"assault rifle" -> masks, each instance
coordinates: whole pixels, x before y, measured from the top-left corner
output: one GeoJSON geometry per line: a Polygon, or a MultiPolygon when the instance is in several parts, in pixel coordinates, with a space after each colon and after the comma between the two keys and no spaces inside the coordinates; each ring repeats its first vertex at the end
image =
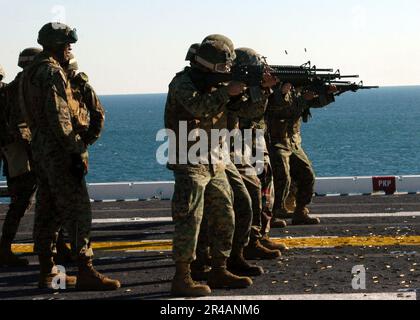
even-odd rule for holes
{"type": "Polygon", "coordinates": [[[300,66],[276,65],[258,64],[260,65],[234,65],[229,73],[214,73],[205,75],[205,81],[210,86],[214,86],[221,83],[233,81],[242,82],[246,84],[249,90],[252,101],[257,102],[261,100],[261,84],[263,80],[264,74],[268,73],[278,78],[281,83],[291,83],[295,88],[304,87],[311,88],[315,91],[319,92],[325,86],[334,81],[352,78],[358,78],[358,75],[342,75],[339,69],[335,72],[331,69],[318,69],[309,62],[300,66]]]}
{"type": "Polygon", "coordinates": [[[347,92],[356,92],[360,90],[364,90],[377,89],[380,87],[378,86],[364,86],[363,80],[358,83],[346,82],[335,81],[337,82],[332,82],[331,84],[336,86],[338,90],[338,91],[335,95],[335,96],[339,96],[347,92]]]}

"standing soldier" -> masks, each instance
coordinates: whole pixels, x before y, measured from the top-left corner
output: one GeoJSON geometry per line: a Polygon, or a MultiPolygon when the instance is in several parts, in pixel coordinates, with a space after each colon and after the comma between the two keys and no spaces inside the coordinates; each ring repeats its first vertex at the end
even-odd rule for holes
{"type": "MultiPolygon", "coordinates": [[[[88,77],[85,73],[81,72],[78,73],[78,63],[73,54],[70,54],[70,61],[65,65],[64,69],[71,87],[72,94],[77,103],[71,103],[72,125],[76,133],[80,135],[86,146],[92,146],[100,137],[104,127],[105,117],[105,111],[101,103],[99,98],[90,84],[88,77]]],[[[60,253],[62,249],[67,247],[63,239],[63,232],[61,230],[57,244],[57,258],[62,261],[62,260],[67,261],[66,256],[60,253]]],[[[83,160],[88,166],[89,160],[89,155],[87,150],[82,156],[83,160]]],[[[73,243],[72,247],[75,247],[73,243]]]]}
{"type": "MultiPolygon", "coordinates": [[[[32,170],[32,165],[30,148],[31,134],[22,116],[19,105],[19,82],[23,73],[19,73],[16,77],[4,90],[4,101],[2,115],[4,117],[2,125],[1,150],[3,154],[4,168],[4,174],[7,180],[8,190],[11,198],[11,202],[3,225],[0,243],[0,265],[15,267],[28,265],[28,260],[18,258],[11,250],[12,243],[15,238],[21,220],[25,214],[30,208],[32,199],[36,189],[36,180],[34,172],[32,170]]],[[[19,56],[18,66],[25,69],[42,50],[35,48],[29,48],[22,51],[19,56]]]]}
{"type": "MultiPolygon", "coordinates": [[[[237,165],[233,163],[234,155],[226,155],[226,159],[233,158],[226,163],[226,174],[234,195],[235,230],[231,255],[228,261],[228,270],[235,274],[246,276],[259,276],[264,272],[261,267],[249,264],[245,259],[253,260],[262,259],[277,259],[281,254],[278,250],[270,250],[262,246],[259,240],[263,238],[260,233],[260,228],[257,224],[253,226],[253,220],[259,221],[261,212],[261,187],[255,171],[251,164],[242,163],[237,165]],[[253,174],[248,175],[251,170],[253,174]]],[[[208,206],[205,206],[204,215],[204,219],[201,228],[197,250],[197,260],[192,264],[193,278],[196,280],[202,280],[207,278],[208,274],[208,266],[211,260],[208,249],[209,237],[209,233],[206,227],[208,216],[212,212],[208,212],[208,206]]],[[[262,116],[265,110],[265,106],[269,95],[267,94],[264,102],[256,105],[251,105],[247,102],[241,102],[246,97],[242,97],[239,100],[229,104],[227,121],[225,125],[230,131],[238,129],[238,115],[243,116],[250,114],[253,116],[260,111],[262,116]]],[[[238,58],[243,58],[242,50],[236,50],[235,53],[237,57],[234,64],[238,64],[238,58]]],[[[220,35],[211,35],[204,40],[217,40],[220,35]]],[[[270,87],[270,81],[264,81],[263,86],[270,87]]],[[[193,55],[187,55],[187,59],[191,59],[193,55]]],[[[262,89],[263,96],[267,89],[262,89]]],[[[195,49],[193,44],[189,50],[195,49]]]]}
{"type": "MultiPolygon", "coordinates": [[[[175,173],[175,191],[173,200],[172,211],[175,227],[173,246],[174,259],[176,263],[176,272],[172,285],[172,294],[176,296],[205,296],[211,293],[210,288],[244,288],[253,284],[250,278],[236,276],[227,271],[227,260],[231,253],[234,228],[234,218],[232,192],[227,179],[223,162],[208,154],[199,154],[197,161],[186,158],[195,143],[188,141],[187,137],[192,135],[199,129],[211,137],[211,129],[220,129],[224,127],[227,108],[231,98],[242,94],[244,84],[236,82],[216,86],[206,83],[207,77],[213,73],[227,72],[234,59],[234,52],[230,40],[204,41],[199,48],[192,68],[187,68],[176,76],[170,84],[165,113],[165,126],[171,135],[174,135],[170,141],[170,162],[167,167],[175,173]],[[192,281],[190,264],[196,259],[196,250],[205,201],[209,211],[208,224],[211,235],[210,243],[212,260],[212,269],[209,275],[208,286],[200,285],[192,281]],[[187,150],[182,150],[184,144],[187,150]]],[[[207,147],[211,150],[211,141],[206,141],[207,147]]]]}
{"type": "Polygon", "coordinates": [[[274,218],[292,218],[292,225],[307,225],[320,224],[320,219],[309,217],[309,209],[306,207],[311,203],[314,192],[315,175],[310,161],[302,147],[302,142],[300,130],[302,121],[306,116],[310,107],[322,107],[334,101],[333,93],[335,89],[334,86],[327,87],[324,94],[317,95],[312,92],[307,92],[301,93],[292,88],[292,84],[285,84],[282,86],[278,87],[270,98],[268,109],[266,116],[268,127],[268,133],[270,148],[270,156],[273,164],[275,191],[274,218]],[[296,207],[293,213],[287,212],[286,203],[289,193],[292,180],[294,181],[296,190],[296,207]]]}
{"type": "MultiPolygon", "coordinates": [[[[284,244],[278,244],[270,240],[269,233],[270,230],[267,224],[268,217],[266,211],[268,207],[265,202],[263,206],[263,195],[262,191],[268,192],[267,185],[269,182],[269,176],[263,185],[258,177],[258,173],[251,160],[243,153],[243,164],[236,164],[240,172],[252,199],[253,211],[253,219],[250,245],[245,250],[245,257],[248,259],[260,258],[258,259],[271,259],[279,256],[279,253],[288,249],[284,244]],[[277,251],[278,255],[272,255],[277,251]],[[259,247],[265,249],[260,251],[259,247]]],[[[268,102],[268,99],[272,92],[271,88],[277,84],[277,79],[266,73],[262,86],[262,90],[260,102],[253,102],[249,96],[244,102],[240,103],[241,107],[240,112],[237,112],[237,120],[229,121],[233,123],[237,122],[236,127],[242,131],[242,136],[245,137],[245,130],[251,130],[253,134],[253,154],[257,154],[256,150],[257,148],[263,151],[264,159],[256,159],[264,164],[264,172],[260,174],[268,174],[268,166],[266,154],[268,153],[264,137],[262,136],[258,141],[256,140],[258,130],[262,133],[266,131],[265,118],[264,118],[268,102]]],[[[254,50],[249,48],[240,48],[235,51],[237,56],[236,65],[247,65],[264,64],[263,58],[254,50]]],[[[265,201],[270,200],[267,197],[265,201]]],[[[234,130],[234,127],[229,128],[234,130]]]]}
{"type": "Polygon", "coordinates": [[[87,169],[82,157],[86,150],[86,146],[81,137],[73,128],[72,104],[76,103],[63,68],[69,61],[72,44],[78,41],[76,32],[64,24],[56,23],[47,23],[39,32],[38,43],[42,45],[44,50],[25,71],[21,83],[21,105],[33,136],[31,146],[38,183],[37,201],[35,217],[34,233],[35,251],[38,255],[41,269],[39,288],[50,288],[57,271],[54,260],[54,244],[59,230],[64,227],[69,233],[78,255],[78,275],[76,284],[76,278],[67,276],[66,281],[68,285],[75,285],[78,290],[114,290],[120,287],[119,281],[107,278],[95,270],[92,263],[93,253],[90,240],[92,217],[90,201],[84,177],[87,169]]]}
{"type": "MultiPolygon", "coordinates": [[[[4,175],[6,178],[11,201],[2,230],[2,236],[0,242],[0,265],[12,267],[20,266],[24,266],[28,264],[28,260],[19,258],[13,254],[11,247],[12,243],[15,238],[21,219],[30,208],[32,204],[32,200],[36,190],[36,177],[33,171],[32,154],[30,149],[31,133],[23,117],[19,104],[19,84],[22,73],[21,71],[12,82],[4,88],[3,93],[4,98],[2,135],[1,144],[1,148],[4,158],[4,175]]],[[[32,63],[36,56],[43,51],[38,48],[26,48],[20,54],[18,60],[18,66],[24,70],[32,63]]],[[[61,264],[71,262],[71,253],[64,241],[62,233],[60,233],[57,242],[57,254],[55,260],[61,264]]]]}

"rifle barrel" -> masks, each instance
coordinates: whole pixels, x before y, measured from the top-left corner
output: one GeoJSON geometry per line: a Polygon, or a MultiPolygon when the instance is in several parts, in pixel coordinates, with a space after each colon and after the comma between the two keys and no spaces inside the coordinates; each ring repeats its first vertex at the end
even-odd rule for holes
{"type": "Polygon", "coordinates": [[[301,70],[317,72],[332,72],[335,70],[328,68],[320,69],[312,67],[301,66],[283,65],[269,65],[269,67],[275,70],[280,70],[284,71],[291,70],[301,70]]]}

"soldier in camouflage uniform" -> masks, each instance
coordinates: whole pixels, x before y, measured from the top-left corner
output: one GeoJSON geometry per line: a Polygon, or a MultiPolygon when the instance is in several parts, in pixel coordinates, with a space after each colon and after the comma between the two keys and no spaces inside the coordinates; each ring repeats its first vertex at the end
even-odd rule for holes
{"type": "MultiPolygon", "coordinates": [[[[228,38],[222,36],[217,40],[205,40],[198,50],[195,63],[176,76],[170,84],[165,113],[165,126],[173,136],[170,140],[170,160],[167,167],[175,173],[175,191],[173,199],[172,211],[175,227],[173,246],[174,259],[176,263],[176,272],[172,285],[172,294],[178,296],[205,296],[211,293],[210,288],[244,288],[253,284],[250,278],[236,276],[227,271],[227,260],[231,253],[234,228],[234,218],[232,192],[225,171],[224,161],[217,154],[199,154],[200,159],[187,159],[187,155],[195,143],[187,141],[187,135],[193,135],[199,129],[207,133],[207,137],[211,136],[210,130],[226,128],[227,107],[232,97],[241,95],[245,84],[233,82],[216,86],[205,83],[209,73],[226,72],[234,59],[233,46],[228,38]],[[212,260],[212,269],[209,275],[208,286],[199,285],[192,280],[190,265],[196,258],[196,249],[205,202],[209,212],[208,227],[211,233],[210,244],[212,260]],[[185,124],[187,133],[182,129],[185,124]],[[185,150],[181,147],[185,144],[185,150]]],[[[206,141],[207,146],[211,149],[211,141],[206,141]]]]}
{"type": "MultiPolygon", "coordinates": [[[[8,190],[11,198],[11,202],[3,225],[0,243],[0,265],[13,267],[24,266],[28,265],[28,260],[18,258],[11,250],[12,243],[15,238],[20,222],[26,211],[30,209],[32,199],[36,189],[36,179],[32,169],[30,146],[31,136],[30,132],[21,114],[18,101],[19,95],[19,83],[22,73],[19,73],[15,79],[9,85],[4,88],[3,101],[0,145],[3,155],[4,164],[3,173],[7,180],[8,190]]],[[[29,65],[33,60],[42,50],[35,48],[27,48],[19,55],[18,66],[23,69],[29,65]]]]}
{"type": "Polygon", "coordinates": [[[326,88],[325,93],[321,94],[317,97],[315,92],[306,92],[302,94],[292,88],[291,84],[286,84],[278,87],[270,98],[266,118],[268,125],[268,133],[269,139],[271,160],[273,164],[275,188],[275,196],[274,218],[292,218],[293,225],[312,224],[320,224],[319,219],[310,217],[307,206],[311,203],[314,192],[315,175],[310,161],[302,147],[302,141],[300,131],[302,120],[307,117],[308,112],[311,107],[322,107],[334,101],[334,97],[332,94],[335,90],[333,86],[326,88]],[[292,178],[295,183],[297,191],[296,196],[296,207],[294,213],[289,213],[286,208],[286,201],[288,197],[292,178]]]}
{"type": "MultiPolygon", "coordinates": [[[[101,103],[99,98],[90,84],[88,76],[82,72],[78,72],[78,64],[73,54],[70,54],[70,60],[63,68],[66,73],[71,86],[72,93],[77,103],[71,105],[77,109],[71,110],[73,121],[73,128],[82,138],[87,147],[93,145],[100,137],[104,127],[105,117],[105,111],[101,103]]],[[[63,264],[73,261],[73,255],[69,251],[64,239],[63,229],[59,234],[57,245],[57,255],[54,262],[63,264]]],[[[87,168],[89,161],[89,155],[87,150],[82,156],[87,168]]],[[[72,247],[76,247],[73,243],[72,247]]]]}
{"type": "MultiPolygon", "coordinates": [[[[254,168],[251,159],[247,159],[244,153],[244,160],[242,165],[236,164],[240,172],[248,190],[252,198],[253,210],[253,219],[250,245],[245,250],[245,256],[249,259],[259,258],[262,259],[272,259],[278,257],[281,251],[286,251],[287,247],[283,244],[278,244],[270,240],[269,233],[267,210],[270,208],[266,201],[270,198],[266,198],[263,206],[263,190],[265,195],[269,190],[269,168],[268,157],[265,156],[268,152],[264,137],[261,141],[256,141],[257,129],[265,133],[266,129],[265,120],[264,116],[266,111],[269,97],[272,93],[271,87],[277,84],[277,79],[273,77],[272,79],[268,78],[268,85],[263,81],[261,98],[259,102],[252,102],[250,97],[246,97],[245,101],[241,103],[241,112],[237,113],[237,121],[234,115],[232,123],[238,123],[229,129],[237,128],[241,130],[244,138],[245,130],[252,130],[253,134],[253,153],[256,154],[257,147],[263,151],[264,159],[257,159],[264,163],[264,169],[261,173],[254,168]],[[258,175],[259,174],[264,178],[264,190],[258,175]],[[260,250],[257,248],[265,248],[273,251],[264,250],[260,250]]],[[[240,65],[245,65],[262,64],[266,62],[253,49],[247,48],[241,48],[236,50],[237,59],[236,63],[240,65]]]]}
{"type": "Polygon", "coordinates": [[[71,104],[77,104],[63,68],[68,62],[72,44],[78,41],[76,32],[65,25],[57,23],[47,23],[39,32],[38,43],[42,45],[44,50],[24,72],[21,82],[21,107],[32,134],[31,146],[38,186],[34,230],[35,251],[38,255],[41,269],[39,288],[51,288],[52,280],[58,275],[54,260],[54,244],[59,230],[64,227],[69,233],[78,255],[78,278],[67,276],[66,281],[69,286],[76,285],[77,290],[114,290],[120,287],[119,281],[108,279],[94,269],[92,261],[93,253],[90,240],[92,217],[90,201],[84,177],[86,173],[86,166],[82,156],[86,151],[86,145],[79,134],[73,128],[74,119],[70,110],[76,110],[71,104]]]}
{"type": "MultiPolygon", "coordinates": [[[[16,235],[21,219],[30,208],[36,189],[36,177],[33,171],[32,156],[29,144],[31,140],[31,133],[22,115],[19,104],[19,84],[22,72],[4,89],[4,107],[3,112],[5,121],[2,127],[1,141],[1,145],[5,155],[9,155],[11,161],[7,161],[7,156],[4,157],[4,168],[3,173],[7,180],[8,189],[11,199],[11,203],[9,207],[3,227],[0,243],[0,265],[13,267],[18,266],[24,266],[28,264],[27,259],[20,259],[11,252],[11,245],[16,235]]],[[[63,234],[60,233],[57,240],[57,254],[55,260],[61,264],[72,262],[71,253],[64,241],[63,234]]],[[[38,48],[27,48],[20,53],[18,61],[18,66],[23,69],[30,65],[38,54],[43,51],[38,48]]]]}
{"type": "MultiPolygon", "coordinates": [[[[263,274],[263,269],[257,266],[251,265],[244,259],[244,248],[246,248],[246,258],[251,260],[258,259],[273,259],[280,256],[280,252],[269,250],[263,247],[256,238],[255,234],[259,232],[257,227],[251,229],[254,214],[258,214],[257,221],[261,213],[261,194],[260,183],[254,169],[251,164],[240,163],[236,167],[231,160],[226,165],[226,173],[234,195],[235,228],[232,251],[228,263],[228,269],[235,274],[246,276],[257,276],[263,274]],[[255,174],[251,175],[247,175],[247,170],[251,170],[255,174]],[[255,200],[251,198],[251,191],[253,193],[255,200]],[[251,240],[250,244],[250,235],[252,235],[251,240]]],[[[208,276],[209,267],[211,260],[208,249],[209,237],[209,232],[207,229],[207,218],[211,213],[205,205],[203,224],[202,222],[197,250],[197,258],[192,265],[193,276],[194,280],[205,280],[208,276]]],[[[238,129],[238,115],[246,116],[249,114],[254,115],[261,107],[244,102],[240,98],[239,102],[230,102],[226,126],[230,131],[238,129]]],[[[234,160],[234,154],[225,156],[228,159],[234,160]]],[[[187,60],[193,58],[193,55],[187,55],[187,60]]],[[[206,40],[212,40],[214,35],[206,38],[206,40]]],[[[266,101],[269,95],[266,95],[266,101]]]]}

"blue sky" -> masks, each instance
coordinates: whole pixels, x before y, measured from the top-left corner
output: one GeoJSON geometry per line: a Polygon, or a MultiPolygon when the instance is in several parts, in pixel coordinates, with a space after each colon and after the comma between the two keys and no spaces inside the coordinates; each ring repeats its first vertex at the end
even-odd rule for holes
{"type": "Polygon", "coordinates": [[[176,72],[183,68],[186,51],[191,43],[199,42],[208,34],[221,33],[230,37],[237,47],[251,47],[268,57],[272,64],[300,64],[310,59],[320,67],[340,68],[343,73],[360,74],[368,85],[420,85],[420,20],[420,0],[387,0],[343,1],[321,0],[316,1],[266,0],[255,1],[245,0],[222,1],[216,0],[206,2],[187,0],[166,1],[162,0],[120,1],[77,0],[69,1],[12,1],[0,0],[0,19],[2,23],[0,61],[7,72],[9,82],[18,70],[16,64],[18,52],[24,48],[36,45],[37,32],[44,23],[51,21],[62,21],[78,29],[80,41],[73,47],[81,69],[89,74],[92,83],[100,94],[149,93],[166,92],[168,84],[176,72]]]}

